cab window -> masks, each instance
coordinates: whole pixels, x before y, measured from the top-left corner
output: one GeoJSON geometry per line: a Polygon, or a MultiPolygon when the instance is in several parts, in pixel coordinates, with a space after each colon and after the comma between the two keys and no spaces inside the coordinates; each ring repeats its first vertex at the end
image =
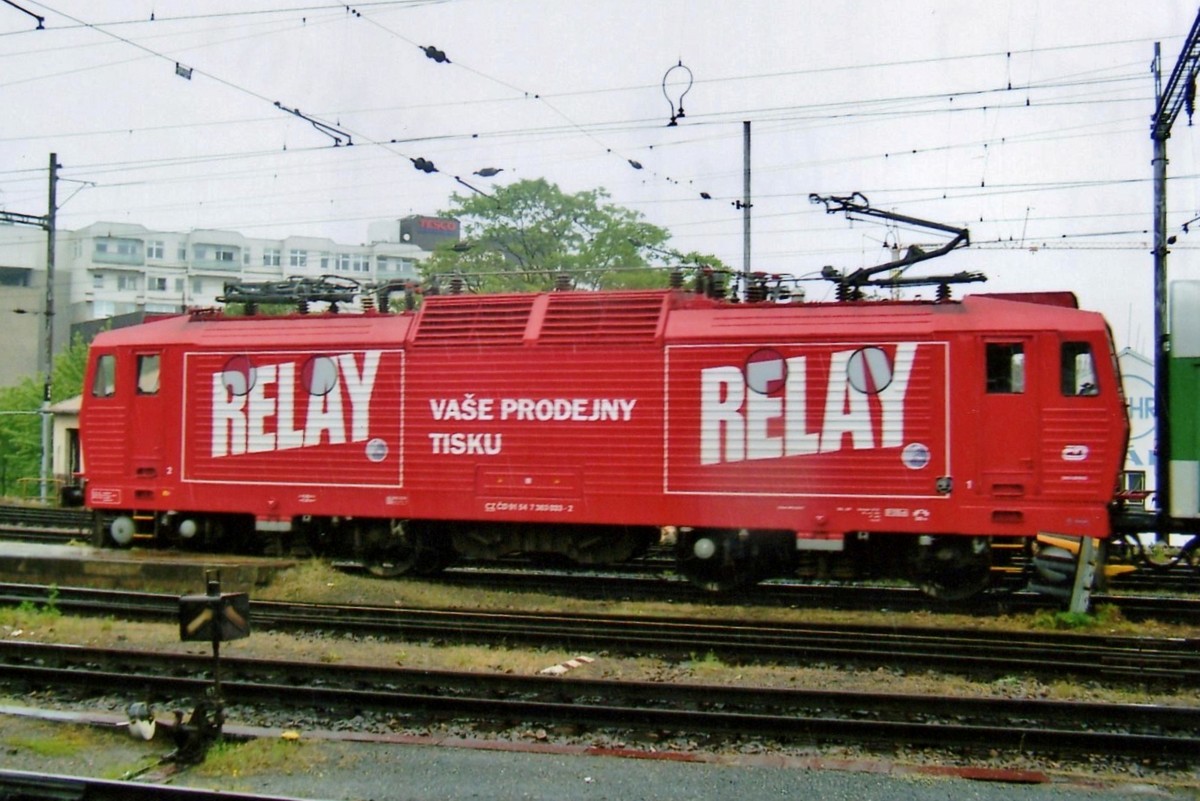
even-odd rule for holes
{"type": "Polygon", "coordinates": [[[1064,396],[1089,396],[1098,394],[1098,385],[1091,345],[1086,342],[1063,342],[1061,350],[1061,391],[1064,396]]]}
{"type": "Polygon", "coordinates": [[[138,395],[156,395],[159,389],[160,358],[159,354],[142,354],[137,357],[138,372],[137,391],[138,395]]]}
{"type": "Polygon", "coordinates": [[[93,397],[110,397],[115,394],[116,355],[104,354],[98,358],[93,378],[92,393],[93,397]]]}
{"type": "Polygon", "coordinates": [[[1025,392],[1025,356],[1023,343],[986,343],[986,389],[989,394],[1019,394],[1025,392]]]}

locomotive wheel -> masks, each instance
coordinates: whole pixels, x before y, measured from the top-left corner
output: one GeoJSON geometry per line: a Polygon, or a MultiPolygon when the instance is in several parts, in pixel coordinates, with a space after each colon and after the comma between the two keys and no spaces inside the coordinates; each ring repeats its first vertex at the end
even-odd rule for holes
{"type": "Polygon", "coordinates": [[[132,517],[125,515],[116,516],[109,524],[107,533],[108,539],[115,547],[122,548],[130,547],[136,533],[136,525],[132,517]]]}
{"type": "Polygon", "coordinates": [[[750,560],[736,558],[741,549],[739,539],[744,531],[691,530],[680,532],[677,547],[677,556],[680,573],[693,585],[708,592],[725,593],[753,584],[758,579],[750,560]]]}
{"type": "Polygon", "coordinates": [[[922,547],[917,559],[915,580],[922,592],[929,597],[949,601],[963,600],[974,596],[987,589],[991,582],[991,549],[987,537],[950,536],[933,538],[932,544],[922,547]]]}
{"type": "Polygon", "coordinates": [[[1113,564],[1132,565],[1136,567],[1142,566],[1145,554],[1144,547],[1136,534],[1122,532],[1113,535],[1108,541],[1107,552],[1108,561],[1113,564]]]}
{"type": "Polygon", "coordinates": [[[427,537],[398,521],[391,525],[391,535],[385,544],[368,550],[364,560],[367,571],[372,575],[383,578],[395,578],[406,575],[431,575],[441,571],[453,561],[453,554],[439,547],[427,537]]]}
{"type": "Polygon", "coordinates": [[[396,578],[414,572],[418,561],[416,548],[410,547],[397,546],[389,549],[382,549],[368,554],[365,560],[365,567],[371,575],[382,578],[396,578]]]}

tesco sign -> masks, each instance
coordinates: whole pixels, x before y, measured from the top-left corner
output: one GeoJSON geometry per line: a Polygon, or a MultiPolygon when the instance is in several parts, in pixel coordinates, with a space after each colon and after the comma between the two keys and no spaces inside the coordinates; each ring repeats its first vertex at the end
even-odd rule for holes
{"type": "Polygon", "coordinates": [[[457,233],[459,228],[459,224],[457,220],[436,218],[423,217],[418,219],[418,224],[421,230],[451,233],[457,233]]]}
{"type": "Polygon", "coordinates": [[[433,250],[437,247],[449,241],[458,241],[460,233],[460,224],[457,219],[414,215],[401,219],[401,241],[413,244],[426,250],[433,250]]]}

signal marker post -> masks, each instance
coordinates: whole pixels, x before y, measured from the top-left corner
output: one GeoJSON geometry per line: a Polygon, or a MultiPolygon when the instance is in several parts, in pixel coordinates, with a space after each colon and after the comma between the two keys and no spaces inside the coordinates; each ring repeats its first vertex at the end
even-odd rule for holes
{"type": "MultiPolygon", "coordinates": [[[[196,707],[190,722],[192,731],[202,732],[202,739],[210,741],[219,735],[224,720],[220,662],[220,642],[248,637],[250,633],[250,617],[248,593],[220,593],[220,570],[206,571],[207,594],[181,596],[179,602],[180,641],[208,641],[212,643],[214,665],[213,670],[214,681],[211,704],[201,701],[196,707]]],[[[201,754],[208,743],[200,745],[201,754]]]]}

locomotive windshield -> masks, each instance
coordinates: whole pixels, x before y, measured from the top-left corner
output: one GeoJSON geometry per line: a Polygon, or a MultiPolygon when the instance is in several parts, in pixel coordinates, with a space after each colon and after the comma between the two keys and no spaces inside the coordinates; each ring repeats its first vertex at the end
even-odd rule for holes
{"type": "Polygon", "coordinates": [[[111,354],[104,354],[98,358],[92,386],[92,396],[97,397],[110,397],[115,394],[115,356],[111,354]]]}

